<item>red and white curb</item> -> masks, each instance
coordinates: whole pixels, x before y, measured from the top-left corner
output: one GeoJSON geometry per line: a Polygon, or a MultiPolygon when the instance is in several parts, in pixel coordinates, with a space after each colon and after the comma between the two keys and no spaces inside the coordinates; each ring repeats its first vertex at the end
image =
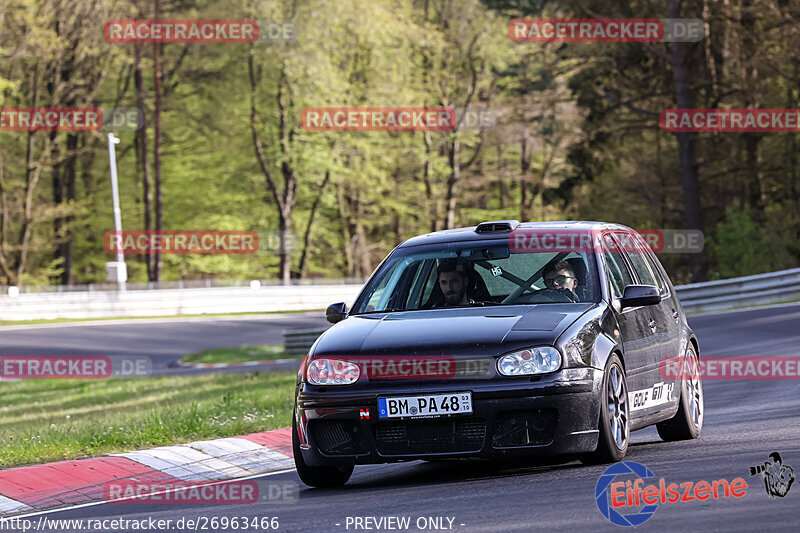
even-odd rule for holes
{"type": "Polygon", "coordinates": [[[202,441],[100,457],[21,467],[0,471],[0,517],[89,502],[104,499],[104,484],[113,481],[134,480],[138,482],[157,483],[196,481],[214,481],[238,478],[293,468],[290,428],[241,436],[202,441]]]}

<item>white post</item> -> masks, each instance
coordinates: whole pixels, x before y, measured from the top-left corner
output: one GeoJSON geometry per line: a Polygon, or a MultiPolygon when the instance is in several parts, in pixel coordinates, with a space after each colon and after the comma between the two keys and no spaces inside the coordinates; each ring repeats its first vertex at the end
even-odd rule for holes
{"type": "MultiPolygon", "coordinates": [[[[108,132],[108,145],[110,166],[112,190],[113,210],[115,229],[115,235],[122,236],[121,212],[119,196],[115,147],[121,140],[113,135],[115,134],[108,132]]],[[[119,291],[125,291],[127,276],[127,271],[122,250],[118,247],[115,269],[117,283],[118,281],[119,291]]],[[[115,239],[115,242],[120,242],[115,239]]]]}

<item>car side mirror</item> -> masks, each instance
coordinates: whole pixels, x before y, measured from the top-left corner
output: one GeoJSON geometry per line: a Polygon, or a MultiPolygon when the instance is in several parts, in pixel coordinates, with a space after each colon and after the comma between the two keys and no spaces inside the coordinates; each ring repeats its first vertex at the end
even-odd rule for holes
{"type": "Polygon", "coordinates": [[[343,302],[340,302],[329,305],[326,310],[326,318],[328,322],[333,323],[337,323],[344,319],[347,313],[347,304],[343,302]]]}
{"type": "Polygon", "coordinates": [[[621,308],[632,307],[655,305],[661,302],[661,296],[657,287],[652,285],[627,285],[624,290],[623,296],[621,300],[621,308]]]}

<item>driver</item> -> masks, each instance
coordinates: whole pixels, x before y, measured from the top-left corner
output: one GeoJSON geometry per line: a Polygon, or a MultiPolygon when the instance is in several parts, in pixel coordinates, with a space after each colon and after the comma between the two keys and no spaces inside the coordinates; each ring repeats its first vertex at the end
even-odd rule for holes
{"type": "Polygon", "coordinates": [[[563,293],[577,303],[579,299],[574,291],[578,286],[578,281],[572,268],[568,262],[562,260],[548,265],[543,272],[543,277],[544,283],[547,289],[556,290],[563,293]]]}
{"type": "Polygon", "coordinates": [[[467,289],[469,280],[469,276],[458,263],[453,260],[444,260],[437,267],[438,280],[439,286],[444,297],[444,306],[465,306],[474,303],[467,295],[467,289]]]}

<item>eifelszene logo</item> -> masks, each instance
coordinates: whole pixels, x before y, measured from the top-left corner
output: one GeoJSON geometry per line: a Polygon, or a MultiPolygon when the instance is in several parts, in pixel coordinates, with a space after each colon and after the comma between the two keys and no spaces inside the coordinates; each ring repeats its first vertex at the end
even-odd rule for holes
{"type": "Polygon", "coordinates": [[[782,463],[781,454],[776,451],[769,455],[770,460],[762,464],[750,467],[750,476],[760,475],[764,482],[766,492],[771,497],[785,497],[795,479],[794,469],[790,466],[782,463]]]}
{"type": "Polygon", "coordinates": [[[596,503],[602,515],[614,524],[622,526],[634,526],[642,524],[654,514],[660,503],[677,503],[734,497],[741,498],[746,494],[747,482],[739,476],[730,482],[724,478],[709,482],[704,480],[696,482],[667,483],[663,477],[655,479],[655,474],[645,466],[630,460],[610,465],[598,479],[595,492],[596,503]],[[652,483],[645,484],[645,479],[654,478],[652,483]]]}
{"type": "MultiPolygon", "coordinates": [[[[596,486],[595,497],[598,508],[602,514],[614,524],[622,526],[633,526],[641,524],[648,520],[658,508],[657,502],[645,506],[637,512],[626,515],[620,514],[615,508],[613,496],[617,494],[612,487],[619,483],[613,483],[617,476],[628,474],[638,476],[637,482],[642,481],[642,478],[652,478],[656,475],[645,466],[631,461],[625,461],[609,466],[599,478],[596,486]]],[[[621,483],[630,486],[631,481],[621,483]]],[[[635,482],[634,487],[639,485],[635,482]]]]}

